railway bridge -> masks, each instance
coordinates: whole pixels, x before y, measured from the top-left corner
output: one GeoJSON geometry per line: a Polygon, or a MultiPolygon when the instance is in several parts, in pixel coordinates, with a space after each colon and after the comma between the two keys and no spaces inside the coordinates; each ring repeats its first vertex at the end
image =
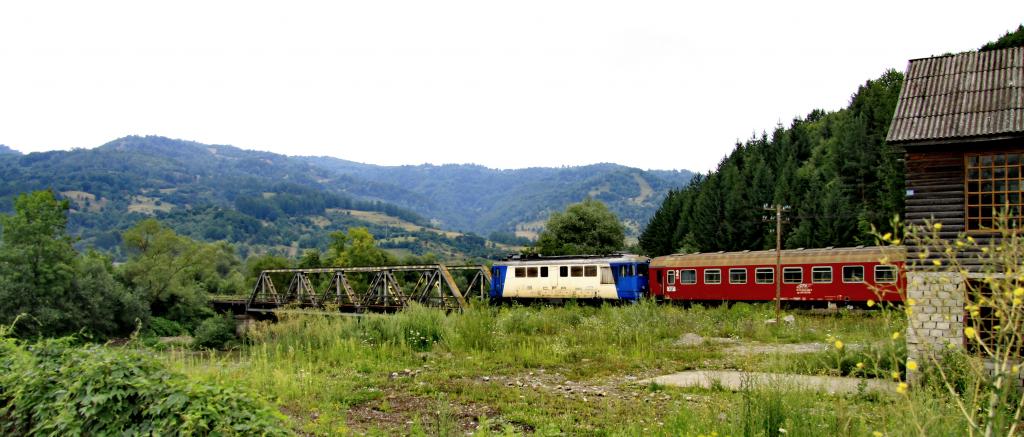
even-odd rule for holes
{"type": "Polygon", "coordinates": [[[216,298],[211,302],[218,311],[266,317],[282,311],[319,311],[333,313],[394,312],[406,307],[412,302],[448,310],[460,310],[467,305],[466,299],[472,297],[486,298],[491,278],[488,268],[483,265],[448,266],[441,264],[370,267],[343,267],[300,269],[275,269],[261,271],[253,289],[247,298],[216,298]]]}

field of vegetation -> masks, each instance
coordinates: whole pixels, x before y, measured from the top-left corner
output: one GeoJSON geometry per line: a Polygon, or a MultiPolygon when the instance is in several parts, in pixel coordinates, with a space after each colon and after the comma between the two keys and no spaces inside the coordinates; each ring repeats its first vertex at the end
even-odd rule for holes
{"type": "Polygon", "coordinates": [[[250,329],[243,343],[224,353],[162,348],[162,359],[178,371],[203,382],[240,384],[274,402],[296,432],[318,435],[350,434],[478,435],[535,433],[541,435],[872,435],[875,431],[888,435],[962,435],[966,428],[948,395],[925,384],[905,392],[896,381],[905,379],[903,341],[892,336],[905,328],[901,317],[889,318],[882,312],[841,312],[830,315],[797,314],[791,323],[766,323],[774,314],[769,304],[687,308],[645,302],[624,306],[509,306],[497,308],[477,304],[460,314],[416,306],[396,315],[353,317],[288,316],[277,323],[260,323],[250,329]],[[889,381],[891,391],[836,395],[778,387],[752,387],[736,392],[721,387],[680,389],[643,381],[647,378],[692,369],[719,369],[823,375],[877,376],[889,381]]]}

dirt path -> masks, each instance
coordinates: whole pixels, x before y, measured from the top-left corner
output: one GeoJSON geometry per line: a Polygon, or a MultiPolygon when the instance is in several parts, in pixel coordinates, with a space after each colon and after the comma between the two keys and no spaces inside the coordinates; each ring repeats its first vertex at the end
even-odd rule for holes
{"type": "Polygon", "coordinates": [[[719,387],[735,391],[750,386],[756,387],[761,386],[784,386],[788,388],[824,391],[831,394],[842,393],[857,393],[862,391],[885,392],[891,392],[895,390],[895,384],[879,380],[841,377],[819,376],[732,371],[688,371],[637,381],[641,384],[654,383],[678,387],[699,387],[710,388],[719,387]]]}

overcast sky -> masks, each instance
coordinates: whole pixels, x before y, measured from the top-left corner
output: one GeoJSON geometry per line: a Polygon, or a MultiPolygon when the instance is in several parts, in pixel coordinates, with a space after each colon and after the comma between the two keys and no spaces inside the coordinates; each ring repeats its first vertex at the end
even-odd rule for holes
{"type": "Polygon", "coordinates": [[[156,2],[6,1],[0,4],[0,143],[24,152],[97,146],[124,135],[156,135],[297,155],[326,155],[375,164],[476,163],[499,168],[572,165],[611,162],[643,168],[709,170],[739,141],[819,108],[834,110],[845,106],[858,85],[892,68],[904,71],[908,59],[974,49],[1016,27],[1024,18],[1024,2],[938,1],[750,2],[620,1],[333,1],[329,2],[191,1],[156,2]]]}

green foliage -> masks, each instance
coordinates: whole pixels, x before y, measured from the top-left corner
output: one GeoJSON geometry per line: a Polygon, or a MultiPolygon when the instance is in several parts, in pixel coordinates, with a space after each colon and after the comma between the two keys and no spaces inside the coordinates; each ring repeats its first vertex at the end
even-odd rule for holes
{"type": "Polygon", "coordinates": [[[70,339],[48,340],[26,346],[9,339],[0,340],[0,432],[11,435],[291,435],[280,414],[248,391],[222,385],[198,383],[168,371],[149,354],[96,345],[72,346],[70,339]]]}
{"type": "Polygon", "coordinates": [[[0,216],[0,224],[4,230],[0,244],[0,324],[9,324],[21,314],[26,314],[15,328],[15,333],[22,336],[57,336],[78,332],[103,337],[130,332],[137,320],[146,318],[146,311],[137,297],[115,281],[112,275],[112,261],[93,251],[79,257],[73,248],[66,230],[68,202],[56,199],[51,191],[38,191],[20,196],[15,200],[15,214],[0,216]]]}
{"type": "Polygon", "coordinates": [[[774,227],[761,221],[765,204],[781,204],[793,206],[784,233],[784,247],[807,247],[848,246],[873,243],[870,223],[885,231],[887,220],[903,212],[903,170],[899,155],[884,142],[903,80],[901,72],[889,71],[877,79],[868,81],[857,90],[846,109],[835,112],[813,111],[803,119],[795,119],[789,127],[778,126],[769,137],[767,133],[738,145],[719,165],[716,171],[694,178],[687,187],[669,193],[639,238],[641,250],[654,257],[675,252],[757,250],[775,246],[774,227]]]}
{"type": "Polygon", "coordinates": [[[235,339],[235,323],[232,313],[213,316],[203,321],[198,327],[195,332],[193,343],[196,347],[211,349],[222,349],[235,339]]]}
{"type": "Polygon", "coordinates": [[[151,317],[146,327],[145,334],[158,337],[171,337],[187,335],[189,334],[188,330],[183,326],[180,323],[160,317],[151,317]]]}
{"type": "Polygon", "coordinates": [[[244,292],[245,280],[241,273],[241,264],[231,247],[225,243],[200,243],[178,234],[153,219],[146,219],[124,233],[123,238],[127,253],[132,256],[118,271],[119,278],[149,303],[151,314],[180,323],[191,330],[204,320],[213,314],[207,303],[207,294],[240,294],[244,292]]]}
{"type": "Polygon", "coordinates": [[[366,228],[351,228],[346,232],[335,232],[330,235],[331,240],[327,259],[327,263],[332,266],[347,267],[376,266],[392,265],[397,262],[396,258],[377,246],[373,236],[366,228]]]}
{"type": "Polygon", "coordinates": [[[624,249],[624,228],[615,215],[602,202],[592,199],[587,199],[583,202],[571,205],[563,212],[552,213],[537,241],[535,250],[544,255],[579,255],[588,254],[599,255],[613,253],[624,249]]]}
{"type": "Polygon", "coordinates": [[[998,50],[999,49],[1024,46],[1024,24],[1020,24],[1016,30],[1012,32],[1008,32],[995,41],[987,43],[981,47],[980,51],[998,50]]]}

